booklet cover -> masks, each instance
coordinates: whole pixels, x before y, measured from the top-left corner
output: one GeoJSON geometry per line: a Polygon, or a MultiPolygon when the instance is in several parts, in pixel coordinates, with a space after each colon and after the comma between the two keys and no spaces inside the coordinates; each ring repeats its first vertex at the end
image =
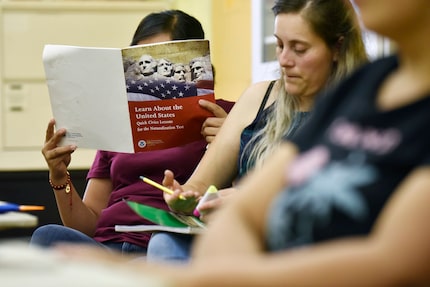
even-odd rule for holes
{"type": "Polygon", "coordinates": [[[203,232],[206,228],[205,224],[197,218],[193,216],[178,214],[131,201],[126,200],[127,204],[140,216],[154,223],[156,225],[116,225],[115,230],[119,232],[143,232],[164,231],[177,233],[196,234],[203,232]]]}
{"type": "Polygon", "coordinates": [[[104,48],[55,45],[46,45],[43,52],[43,60],[53,115],[56,121],[56,128],[67,128],[67,133],[61,144],[74,144],[81,148],[86,148],[131,153],[162,149],[183,145],[203,138],[200,133],[202,122],[211,114],[197,104],[200,98],[215,102],[213,74],[208,40],[185,40],[118,48],[104,48]]]}

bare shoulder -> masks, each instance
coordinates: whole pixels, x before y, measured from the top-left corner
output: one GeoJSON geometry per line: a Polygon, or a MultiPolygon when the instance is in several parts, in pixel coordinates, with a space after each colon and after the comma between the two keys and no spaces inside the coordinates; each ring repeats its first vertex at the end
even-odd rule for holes
{"type": "Polygon", "coordinates": [[[263,98],[270,83],[270,81],[265,81],[252,84],[244,91],[230,112],[226,120],[226,122],[233,125],[240,130],[252,122],[256,115],[262,102],[263,98]]]}
{"type": "Polygon", "coordinates": [[[238,106],[245,109],[255,110],[257,111],[260,105],[269,86],[270,82],[271,81],[261,81],[263,82],[259,82],[251,84],[242,94],[238,100],[237,103],[238,106]]]}
{"type": "Polygon", "coordinates": [[[247,98],[251,97],[261,100],[264,96],[271,82],[272,81],[260,81],[262,82],[257,82],[252,84],[246,89],[245,90],[239,99],[244,97],[247,98]]]}

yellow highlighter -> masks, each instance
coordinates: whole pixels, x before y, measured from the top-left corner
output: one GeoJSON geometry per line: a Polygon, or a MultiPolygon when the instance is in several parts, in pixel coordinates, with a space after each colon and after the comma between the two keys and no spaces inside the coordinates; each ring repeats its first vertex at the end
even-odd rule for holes
{"type": "Polygon", "coordinates": [[[197,217],[200,217],[201,215],[199,208],[202,203],[215,199],[219,197],[217,188],[213,185],[211,185],[206,191],[204,195],[200,200],[194,211],[193,210],[193,215],[197,217]]]}
{"type": "MultiPolygon", "coordinates": [[[[148,178],[143,176],[140,176],[141,179],[145,182],[167,193],[172,195],[175,192],[170,189],[148,178]]],[[[180,195],[179,198],[183,200],[187,200],[186,199],[184,196],[180,195]]]]}

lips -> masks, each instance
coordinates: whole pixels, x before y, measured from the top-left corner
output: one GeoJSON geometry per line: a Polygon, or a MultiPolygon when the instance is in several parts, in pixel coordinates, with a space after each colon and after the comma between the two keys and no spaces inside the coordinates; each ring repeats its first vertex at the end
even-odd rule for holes
{"type": "Polygon", "coordinates": [[[297,78],[301,76],[298,73],[294,72],[293,71],[288,69],[288,70],[284,68],[283,71],[283,73],[284,77],[291,78],[297,78]]]}
{"type": "Polygon", "coordinates": [[[294,81],[300,79],[301,77],[297,75],[293,74],[287,74],[284,76],[284,80],[287,82],[290,81],[294,81]]]}

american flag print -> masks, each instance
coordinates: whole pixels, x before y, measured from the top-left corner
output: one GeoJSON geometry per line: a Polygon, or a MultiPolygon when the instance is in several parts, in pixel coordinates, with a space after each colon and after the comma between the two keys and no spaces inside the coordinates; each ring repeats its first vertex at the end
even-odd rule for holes
{"type": "Polygon", "coordinates": [[[144,94],[156,97],[162,100],[167,99],[176,99],[194,96],[197,96],[197,88],[195,84],[190,82],[181,82],[168,78],[160,79],[150,78],[152,79],[132,80],[126,80],[126,84],[127,92],[132,93],[144,94]]]}

